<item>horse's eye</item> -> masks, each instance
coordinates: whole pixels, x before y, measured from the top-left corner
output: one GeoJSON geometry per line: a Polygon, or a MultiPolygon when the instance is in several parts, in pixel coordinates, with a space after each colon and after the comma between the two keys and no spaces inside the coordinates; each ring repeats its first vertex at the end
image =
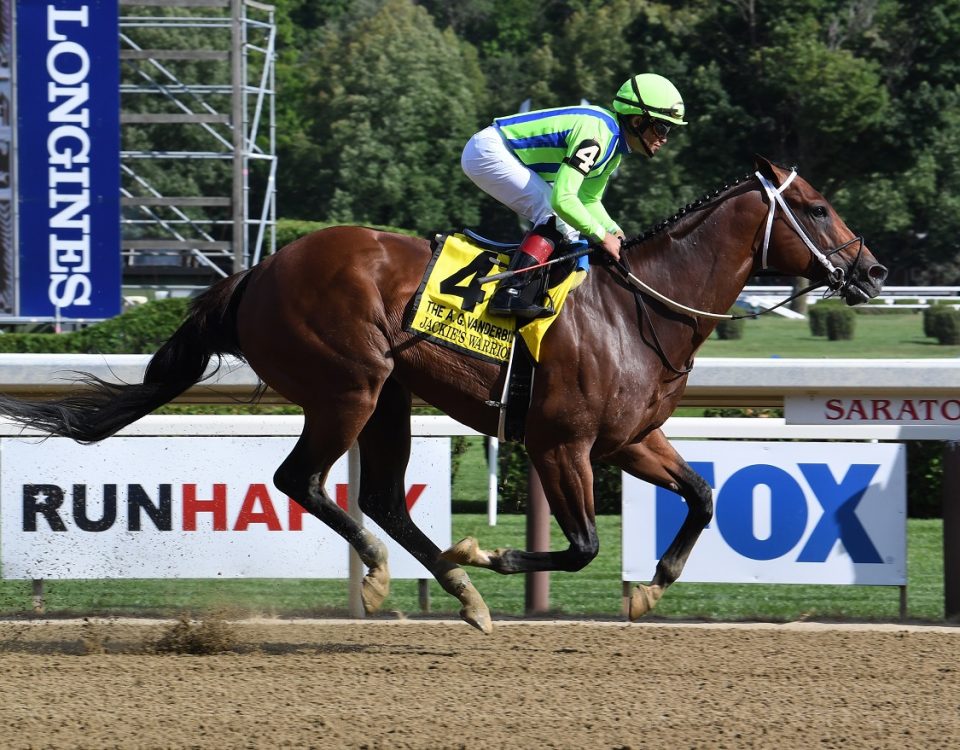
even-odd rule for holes
{"type": "Polygon", "coordinates": [[[816,205],[811,208],[810,212],[813,217],[819,219],[826,218],[828,214],[826,207],[821,205],[816,205]]]}

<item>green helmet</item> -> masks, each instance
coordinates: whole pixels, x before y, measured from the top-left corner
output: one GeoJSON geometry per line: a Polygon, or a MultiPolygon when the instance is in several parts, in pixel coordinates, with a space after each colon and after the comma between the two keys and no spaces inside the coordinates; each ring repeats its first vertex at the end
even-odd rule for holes
{"type": "Polygon", "coordinates": [[[683,119],[685,109],[681,95],[674,85],[667,79],[657,74],[645,73],[633,77],[624,83],[617,93],[612,105],[615,111],[624,115],[644,115],[669,122],[675,125],[686,125],[683,119]]]}

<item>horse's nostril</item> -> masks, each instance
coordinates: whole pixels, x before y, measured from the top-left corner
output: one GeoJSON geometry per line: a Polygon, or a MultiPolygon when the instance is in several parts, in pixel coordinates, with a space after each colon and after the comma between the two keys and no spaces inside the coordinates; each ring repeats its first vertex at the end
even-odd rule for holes
{"type": "Polygon", "coordinates": [[[880,264],[877,264],[869,268],[868,274],[871,280],[878,283],[882,283],[886,278],[888,273],[888,269],[880,264]]]}

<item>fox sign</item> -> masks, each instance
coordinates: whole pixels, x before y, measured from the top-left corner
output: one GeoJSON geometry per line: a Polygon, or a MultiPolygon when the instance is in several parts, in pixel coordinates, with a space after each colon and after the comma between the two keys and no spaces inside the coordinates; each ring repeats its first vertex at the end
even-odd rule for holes
{"type": "MultiPolygon", "coordinates": [[[[678,442],[673,443],[687,461],[714,489],[715,516],[693,550],[681,577],[681,581],[901,585],[906,584],[906,491],[904,446],[895,444],[830,443],[678,442]]],[[[623,581],[648,580],[686,515],[685,503],[678,495],[625,476],[623,486],[623,581]]]]}

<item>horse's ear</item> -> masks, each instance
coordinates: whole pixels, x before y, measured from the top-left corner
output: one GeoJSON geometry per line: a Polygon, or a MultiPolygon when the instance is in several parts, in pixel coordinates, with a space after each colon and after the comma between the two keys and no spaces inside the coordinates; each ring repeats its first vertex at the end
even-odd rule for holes
{"type": "Polygon", "coordinates": [[[756,153],[754,156],[754,163],[756,171],[759,171],[763,176],[772,181],[777,181],[777,177],[773,163],[765,157],[756,153]]]}
{"type": "Polygon", "coordinates": [[[775,164],[765,157],[755,153],[754,158],[755,169],[775,185],[779,185],[788,175],[789,171],[775,164]]]}

